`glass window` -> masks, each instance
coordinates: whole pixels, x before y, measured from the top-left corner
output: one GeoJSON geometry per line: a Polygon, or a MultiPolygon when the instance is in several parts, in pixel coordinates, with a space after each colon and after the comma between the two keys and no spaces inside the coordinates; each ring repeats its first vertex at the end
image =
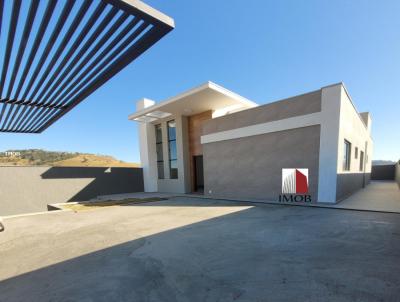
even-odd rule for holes
{"type": "Polygon", "coordinates": [[[351,152],[351,143],[346,140],[344,140],[344,151],[343,166],[343,170],[348,171],[350,170],[350,166],[351,152]]]}
{"type": "Polygon", "coordinates": [[[157,158],[157,162],[162,162],[163,160],[163,150],[162,143],[157,143],[156,146],[157,158]]]}
{"type": "Polygon", "coordinates": [[[156,136],[156,144],[157,162],[158,178],[160,179],[164,179],[164,169],[163,152],[162,133],[162,129],[160,124],[155,126],[156,136]]]}
{"type": "Polygon", "coordinates": [[[362,151],[360,151],[360,163],[359,170],[362,171],[364,170],[364,152],[362,151]]]}
{"type": "Polygon", "coordinates": [[[355,159],[359,158],[358,157],[358,147],[355,147],[355,159]]]}
{"type": "Polygon", "coordinates": [[[172,140],[174,141],[169,141],[169,148],[170,156],[170,160],[176,160],[177,158],[176,141],[177,140],[172,140]]]}
{"type": "Polygon", "coordinates": [[[156,143],[162,143],[162,129],[160,124],[155,126],[156,130],[156,143]]]}
{"type": "Polygon", "coordinates": [[[168,134],[168,139],[169,157],[170,177],[172,179],[176,179],[178,178],[177,157],[176,134],[176,124],[174,120],[167,122],[168,134]]]}
{"type": "Polygon", "coordinates": [[[159,179],[164,179],[164,163],[162,162],[157,162],[157,166],[158,176],[159,179]]]}
{"type": "Polygon", "coordinates": [[[171,160],[170,163],[170,178],[173,179],[177,179],[178,177],[178,171],[177,164],[177,160],[171,160]]]}
{"type": "Polygon", "coordinates": [[[168,138],[171,142],[171,140],[176,140],[176,124],[174,120],[168,122],[168,138]]]}

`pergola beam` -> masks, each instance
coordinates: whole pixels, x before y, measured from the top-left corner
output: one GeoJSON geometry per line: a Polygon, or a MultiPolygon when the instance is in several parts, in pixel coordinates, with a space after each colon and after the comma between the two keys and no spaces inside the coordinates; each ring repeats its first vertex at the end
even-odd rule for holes
{"type": "Polygon", "coordinates": [[[46,108],[64,109],[67,107],[60,105],[42,104],[38,104],[28,101],[18,100],[4,99],[0,99],[0,103],[4,104],[17,105],[27,106],[31,107],[46,108]]]}
{"type": "Polygon", "coordinates": [[[0,0],[0,35],[6,35],[5,51],[0,57],[0,132],[27,133],[40,133],[67,113],[143,53],[174,28],[174,20],[138,0],[63,0],[14,0],[7,2],[0,0]],[[27,11],[26,15],[20,12],[27,11]]]}

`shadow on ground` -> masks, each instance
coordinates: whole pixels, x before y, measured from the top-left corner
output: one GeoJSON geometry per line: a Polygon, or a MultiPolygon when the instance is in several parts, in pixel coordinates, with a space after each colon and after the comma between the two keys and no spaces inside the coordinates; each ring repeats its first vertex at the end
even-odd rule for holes
{"type": "MultiPolygon", "coordinates": [[[[398,215],[312,208],[287,207],[262,205],[130,241],[8,279],[0,282],[0,301],[188,301],[396,301],[400,295],[400,282],[398,275],[400,268],[400,220],[398,215]]],[[[170,206],[182,206],[181,200],[158,203],[170,206]]],[[[57,254],[59,246],[50,246],[57,254]]],[[[125,232],[136,232],[126,226],[125,232]]],[[[136,206],[152,206],[147,203],[136,206]]],[[[149,223],[158,223],[149,218],[149,223]]],[[[111,230],[117,225],[108,225],[111,230]]]]}

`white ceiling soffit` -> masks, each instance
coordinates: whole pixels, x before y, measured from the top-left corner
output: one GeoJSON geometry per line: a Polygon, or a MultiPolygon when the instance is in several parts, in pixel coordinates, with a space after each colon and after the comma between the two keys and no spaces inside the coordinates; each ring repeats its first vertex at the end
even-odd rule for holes
{"type": "MultiPolygon", "coordinates": [[[[237,110],[250,108],[258,106],[257,104],[212,82],[207,82],[207,83],[192,89],[177,96],[169,99],[160,103],[138,111],[130,115],[128,119],[138,121],[138,118],[145,116],[157,117],[159,119],[167,117],[171,115],[177,115],[190,116],[210,110],[214,112],[223,108],[235,108],[237,110]]],[[[144,121],[148,122],[150,120],[140,119],[144,121]]]]}

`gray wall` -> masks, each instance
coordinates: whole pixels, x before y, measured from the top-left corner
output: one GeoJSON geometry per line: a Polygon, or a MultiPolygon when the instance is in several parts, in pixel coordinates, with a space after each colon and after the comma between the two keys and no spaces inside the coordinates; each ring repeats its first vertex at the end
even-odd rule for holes
{"type": "Polygon", "coordinates": [[[346,173],[342,174],[337,174],[337,184],[336,201],[340,201],[346,198],[355,192],[364,187],[370,182],[371,174],[369,173],[346,173]]]}
{"type": "Polygon", "coordinates": [[[394,180],[395,178],[395,168],[396,170],[395,164],[390,164],[392,165],[373,165],[371,169],[371,179],[374,180],[394,180]]]}
{"type": "Polygon", "coordinates": [[[229,198],[239,198],[269,200],[277,200],[281,193],[282,177],[282,168],[309,168],[309,179],[310,193],[315,202],[317,198],[320,130],[320,125],[247,137],[205,144],[203,146],[205,185],[205,195],[229,198]]]}
{"type": "Polygon", "coordinates": [[[252,125],[274,121],[302,115],[309,114],[321,111],[321,90],[293,97],[276,102],[260,106],[210,120],[206,122],[203,127],[203,135],[252,125]]]}
{"type": "Polygon", "coordinates": [[[400,161],[398,161],[396,165],[395,178],[396,181],[399,187],[400,190],[400,161]]]}
{"type": "Polygon", "coordinates": [[[0,167],[0,216],[34,212],[47,210],[47,204],[52,203],[59,203],[63,202],[88,200],[97,196],[122,193],[143,192],[143,176],[141,168],[108,168],[86,167],[0,167]]]}

